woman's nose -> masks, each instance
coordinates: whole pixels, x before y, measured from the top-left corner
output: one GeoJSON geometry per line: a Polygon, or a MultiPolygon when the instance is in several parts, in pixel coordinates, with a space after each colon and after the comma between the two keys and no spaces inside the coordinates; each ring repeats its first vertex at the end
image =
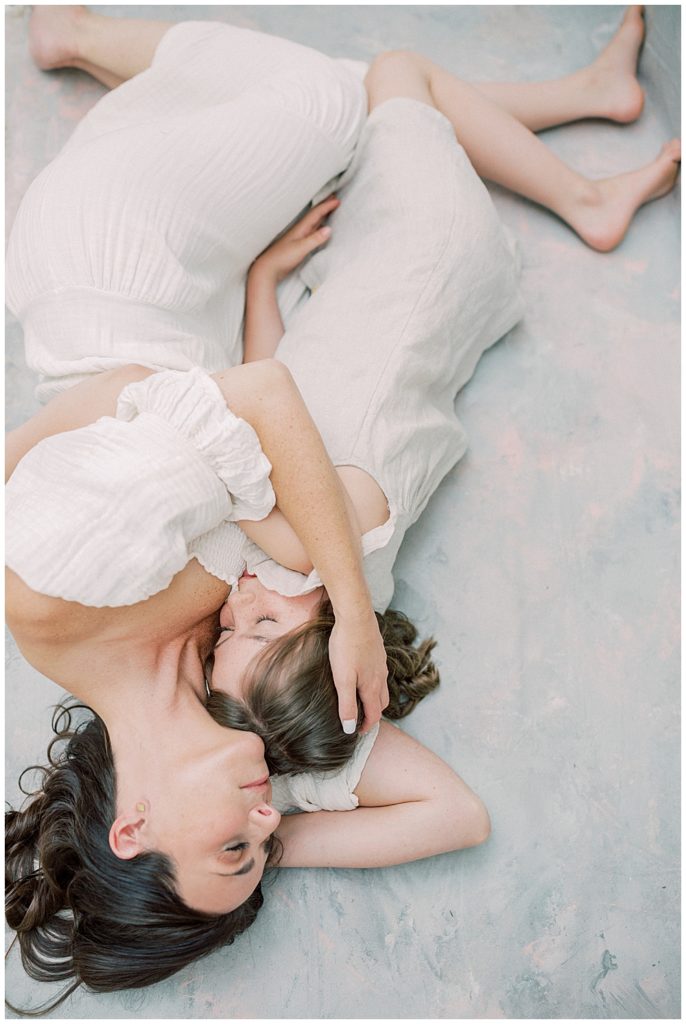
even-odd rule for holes
{"type": "Polygon", "coordinates": [[[281,819],[281,815],[272,805],[265,802],[262,802],[251,809],[249,816],[252,823],[260,832],[265,838],[273,833],[279,825],[281,819]]]}

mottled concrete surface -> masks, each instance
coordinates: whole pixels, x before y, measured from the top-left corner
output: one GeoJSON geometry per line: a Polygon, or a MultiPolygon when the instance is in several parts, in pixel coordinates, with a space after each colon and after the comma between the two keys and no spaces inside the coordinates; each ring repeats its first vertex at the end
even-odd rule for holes
{"type": "MultiPolygon", "coordinates": [[[[530,204],[493,189],[501,215],[521,241],[526,320],[486,357],[458,403],[472,446],[405,541],[398,565],[395,603],[438,637],[443,684],[407,721],[407,729],[453,764],[484,798],[492,813],[494,834],[483,848],[382,871],[283,871],[274,878],[257,924],[234,944],[157,987],[132,994],[76,995],[59,1012],[59,1017],[456,1018],[666,1018],[679,1016],[678,858],[678,423],[679,209],[677,194],[643,209],[622,247],[607,257],[587,250],[562,223],[530,204]]],[[[385,47],[420,49],[467,78],[532,79],[564,73],[588,61],[609,38],[620,17],[619,7],[204,7],[136,7],[137,14],[175,19],[211,17],[279,33],[338,56],[370,57],[385,47]]],[[[32,68],[25,51],[27,11],[18,6],[7,11],[8,224],[26,187],[103,90],[77,71],[45,75],[32,68]]],[[[650,8],[642,72],[649,93],[645,113],[637,125],[579,124],[545,135],[552,148],[590,176],[603,176],[642,164],[678,127],[679,9],[650,8]]],[[[14,799],[17,770],[43,755],[55,688],[25,665],[10,640],[8,648],[8,792],[14,799]]],[[[23,364],[19,330],[9,323],[7,418],[15,425],[33,410],[32,381],[23,364]]],[[[22,1005],[43,1000],[49,989],[25,979],[14,953],[9,962],[8,994],[22,1005]]]]}

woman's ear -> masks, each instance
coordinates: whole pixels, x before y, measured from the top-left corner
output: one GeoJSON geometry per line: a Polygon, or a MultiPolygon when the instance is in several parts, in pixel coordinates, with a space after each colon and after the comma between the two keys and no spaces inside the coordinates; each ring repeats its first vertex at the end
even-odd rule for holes
{"type": "Polygon", "coordinates": [[[143,841],[142,831],[147,822],[147,815],[148,811],[147,804],[140,802],[135,805],[135,813],[119,815],[111,827],[109,834],[109,844],[112,851],[118,858],[125,860],[132,859],[147,849],[143,841]]]}

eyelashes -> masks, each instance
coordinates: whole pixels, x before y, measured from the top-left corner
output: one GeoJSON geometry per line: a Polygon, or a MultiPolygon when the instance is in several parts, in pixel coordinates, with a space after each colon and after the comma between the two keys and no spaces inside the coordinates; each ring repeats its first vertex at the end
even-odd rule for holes
{"type": "Polygon", "coordinates": [[[235,852],[244,850],[249,848],[249,843],[243,842],[230,846],[224,847],[223,852],[235,852]]]}
{"type": "MultiPolygon", "coordinates": [[[[270,616],[263,615],[258,617],[256,621],[256,625],[266,621],[277,623],[278,620],[270,616]]],[[[220,628],[220,633],[229,632],[234,632],[235,627],[224,626],[220,628]]]]}

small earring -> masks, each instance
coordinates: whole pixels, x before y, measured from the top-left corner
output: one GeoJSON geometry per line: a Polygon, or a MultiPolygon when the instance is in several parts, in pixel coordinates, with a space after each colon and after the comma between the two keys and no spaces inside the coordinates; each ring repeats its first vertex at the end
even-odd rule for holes
{"type": "Polygon", "coordinates": [[[145,811],[145,804],[140,802],[136,804],[136,810],[141,813],[145,811]]]}

